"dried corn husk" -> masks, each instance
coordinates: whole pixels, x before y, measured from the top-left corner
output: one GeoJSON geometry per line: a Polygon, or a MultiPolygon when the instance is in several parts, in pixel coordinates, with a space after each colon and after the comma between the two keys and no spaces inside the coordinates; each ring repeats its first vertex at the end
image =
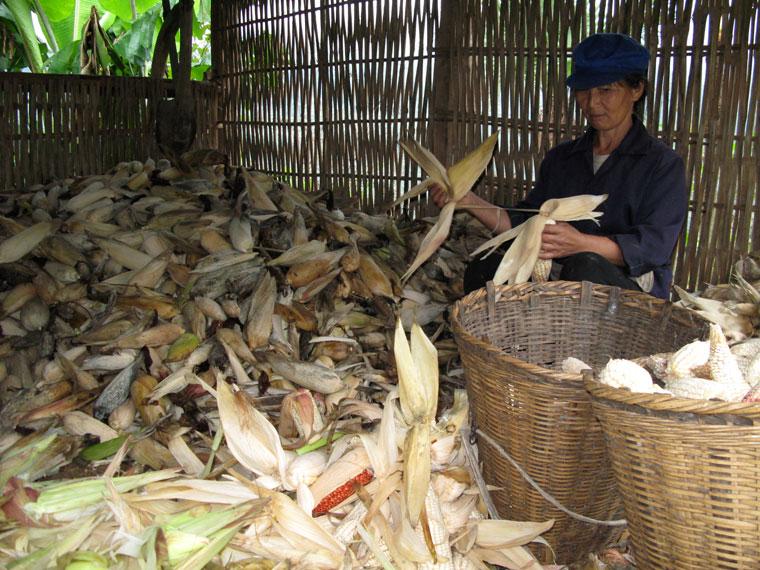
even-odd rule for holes
{"type": "Polygon", "coordinates": [[[524,223],[505,232],[484,243],[473,252],[473,256],[487,250],[489,255],[500,245],[509,240],[514,240],[502,259],[493,278],[494,285],[523,283],[527,281],[534,269],[541,245],[541,235],[545,225],[563,221],[596,220],[603,214],[593,210],[607,199],[607,195],[584,195],[548,200],[542,204],[537,215],[530,218],[524,223]]]}
{"type": "Polygon", "coordinates": [[[426,235],[413,262],[401,279],[407,279],[432,255],[445,240],[448,235],[456,205],[466,195],[482,173],[491,158],[498,135],[498,130],[476,149],[447,170],[432,153],[414,141],[400,143],[402,147],[426,172],[428,178],[398,199],[394,206],[427,190],[434,183],[446,190],[449,201],[442,209],[435,224],[426,235]]]}

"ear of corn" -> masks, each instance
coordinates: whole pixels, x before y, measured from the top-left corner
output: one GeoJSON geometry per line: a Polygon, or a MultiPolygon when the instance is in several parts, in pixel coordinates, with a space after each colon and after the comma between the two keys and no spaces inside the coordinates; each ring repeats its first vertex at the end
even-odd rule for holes
{"type": "Polygon", "coordinates": [[[707,363],[710,356],[710,343],[706,341],[695,341],[685,345],[679,349],[669,358],[666,370],[667,376],[672,379],[692,377],[697,374],[692,373],[694,369],[702,367],[707,363]]]}
{"type": "Polygon", "coordinates": [[[246,340],[249,348],[254,349],[267,345],[272,329],[272,317],[277,294],[275,280],[267,270],[263,270],[256,282],[255,288],[251,297],[250,306],[246,322],[245,331],[246,340]]]}
{"type": "Polygon", "coordinates": [[[280,421],[278,427],[278,432],[282,437],[291,438],[298,437],[305,441],[309,441],[315,433],[320,433],[324,428],[323,419],[312,393],[305,389],[298,389],[286,395],[283,399],[280,410],[280,421]]]}
{"type": "Polygon", "coordinates": [[[431,486],[429,486],[426,494],[424,506],[425,518],[424,524],[426,524],[429,532],[430,544],[433,555],[433,564],[430,566],[431,570],[453,570],[452,557],[452,551],[449,538],[449,533],[445,523],[439,499],[433,490],[431,486]]]}
{"type": "Polygon", "coordinates": [[[531,279],[533,282],[540,283],[548,281],[551,272],[552,266],[552,259],[537,259],[532,271],[531,275],[531,279]]]}
{"type": "Polygon", "coordinates": [[[312,240],[307,242],[295,245],[277,257],[267,263],[271,266],[291,266],[303,262],[307,262],[311,259],[326,252],[326,245],[324,241],[318,240],[312,240]]]}
{"type": "MultiPolygon", "coordinates": [[[[439,381],[438,360],[438,353],[436,348],[424,333],[421,327],[416,323],[412,325],[411,336],[411,355],[418,372],[419,381],[423,392],[421,405],[423,414],[423,420],[430,423],[435,417],[437,406],[439,381]]],[[[417,408],[416,402],[410,407],[417,408]]]]}
{"type": "Polygon", "coordinates": [[[673,287],[678,294],[680,299],[679,303],[692,309],[705,319],[720,326],[723,333],[734,340],[742,340],[752,335],[754,330],[754,326],[751,318],[745,315],[741,315],[727,309],[722,302],[712,299],[701,298],[688,292],[675,285],[673,287]]]}
{"type": "Polygon", "coordinates": [[[64,527],[59,530],[61,538],[46,547],[31,553],[14,561],[11,567],[16,570],[27,569],[46,568],[59,558],[64,558],[67,553],[76,551],[79,547],[91,534],[97,523],[96,517],[82,517],[82,518],[64,527]]]}
{"type": "Polygon", "coordinates": [[[521,522],[505,520],[484,520],[476,522],[477,533],[476,542],[480,547],[495,549],[507,548],[522,545],[534,540],[553,526],[555,520],[551,519],[544,522],[521,522]]]}
{"type": "Polygon", "coordinates": [[[471,519],[472,513],[477,510],[478,496],[462,494],[459,498],[449,502],[441,501],[442,514],[445,526],[450,535],[455,535],[461,532],[471,519]]]}
{"type": "Polygon", "coordinates": [[[168,265],[168,260],[164,259],[154,259],[147,264],[133,273],[128,282],[131,286],[132,285],[154,289],[162,277],[168,265]]]}
{"type": "Polygon", "coordinates": [[[107,252],[110,257],[120,265],[129,269],[138,270],[149,264],[154,259],[150,256],[119,241],[107,239],[94,239],[95,243],[102,249],[107,252]]]}
{"type": "Polygon", "coordinates": [[[113,341],[109,346],[117,348],[130,348],[137,349],[145,347],[155,347],[168,345],[172,343],[184,333],[184,329],[179,325],[171,323],[167,323],[138,332],[138,333],[122,336],[113,341]]]}
{"type": "Polygon", "coordinates": [[[610,386],[620,388],[626,388],[634,392],[652,393],[653,389],[653,381],[648,371],[639,365],[629,360],[623,359],[611,359],[602,370],[599,377],[599,381],[610,386]]]}
{"type": "Polygon", "coordinates": [[[339,505],[356,493],[358,487],[366,485],[373,479],[374,475],[372,469],[366,468],[357,475],[337,487],[320,500],[312,510],[312,516],[315,517],[330,512],[330,510],[339,505]]]}
{"type": "Polygon", "coordinates": [[[222,253],[227,252],[232,249],[232,245],[216,230],[208,227],[200,232],[200,246],[210,254],[222,253]]]}
{"type": "Polygon", "coordinates": [[[305,286],[334,269],[339,263],[346,250],[342,248],[335,251],[330,251],[313,256],[297,263],[292,264],[286,275],[286,280],[292,287],[296,288],[305,286]]]}
{"type": "Polygon", "coordinates": [[[702,399],[707,400],[711,399],[728,400],[726,387],[724,384],[711,380],[695,377],[682,377],[665,380],[665,388],[674,396],[684,398],[702,399]]]}
{"type": "Polygon", "coordinates": [[[0,244],[0,264],[5,264],[17,261],[29,253],[46,238],[55,232],[59,226],[61,222],[49,221],[44,222],[40,222],[20,231],[0,244]]]}
{"type": "Polygon", "coordinates": [[[178,514],[171,517],[161,526],[166,540],[167,557],[170,564],[175,568],[187,563],[191,557],[213,542],[213,538],[228,535],[230,525],[235,532],[226,537],[227,542],[237,531],[238,527],[234,522],[246,514],[245,510],[250,508],[247,504],[242,506],[213,509],[206,507],[178,514]]]}
{"type": "Polygon", "coordinates": [[[418,533],[406,517],[402,517],[399,530],[396,535],[395,542],[396,548],[403,560],[419,564],[433,564],[433,559],[429,549],[421,532],[418,533]]]}
{"type": "Polygon", "coordinates": [[[251,251],[254,245],[250,221],[246,217],[245,219],[235,215],[230,221],[229,228],[230,240],[234,248],[241,252],[247,252],[251,251]]]}
{"type": "Polygon", "coordinates": [[[746,381],[749,385],[754,387],[760,383],[760,353],[751,358],[747,364],[746,370],[744,373],[744,377],[746,381]]]}
{"type": "Polygon", "coordinates": [[[109,426],[118,431],[125,431],[131,426],[134,420],[136,412],[136,407],[130,398],[116,408],[109,414],[108,421],[109,426]]]}
{"type": "Polygon", "coordinates": [[[329,465],[310,487],[314,500],[318,506],[326,498],[339,489],[340,493],[332,496],[329,501],[320,507],[320,512],[325,512],[337,506],[346,499],[356,493],[352,481],[355,480],[361,484],[367,484],[372,477],[373,473],[370,467],[370,461],[366,451],[363,447],[357,447],[349,450],[329,465]],[[335,500],[341,497],[341,500],[335,500]]]}
{"type": "Polygon", "coordinates": [[[313,299],[317,295],[326,287],[331,284],[336,277],[341,273],[342,269],[339,267],[322,276],[315,279],[306,285],[297,289],[294,296],[294,300],[301,303],[306,303],[313,299]]]}
{"type": "Polygon", "coordinates": [[[191,555],[176,566],[176,570],[199,570],[206,567],[213,559],[230,541],[244,524],[240,523],[233,526],[219,530],[212,535],[207,542],[198,542],[195,537],[190,537],[195,543],[204,545],[199,550],[191,555]]]}
{"type": "Polygon", "coordinates": [[[298,505],[285,495],[281,493],[277,493],[271,497],[270,506],[275,526],[279,528],[282,535],[302,548],[319,548],[335,556],[337,561],[342,558],[344,551],[340,544],[328,533],[319,526],[315,520],[301,509],[298,505]]]}
{"type": "Polygon", "coordinates": [[[105,324],[99,327],[91,329],[89,332],[78,337],[79,342],[89,345],[106,344],[127,333],[133,329],[134,325],[130,320],[124,319],[118,319],[105,324]]]}
{"type": "Polygon", "coordinates": [[[273,372],[298,385],[325,394],[330,394],[342,390],[345,386],[344,382],[336,372],[317,364],[292,360],[273,353],[266,353],[263,357],[271,367],[273,372]]]}
{"type": "MultiPolygon", "coordinates": [[[[105,478],[94,478],[59,482],[33,483],[29,485],[40,492],[36,502],[25,505],[25,510],[31,515],[38,518],[46,514],[52,514],[65,519],[72,516],[76,517],[80,513],[87,507],[97,503],[103,499],[107,491],[105,478]]],[[[150,483],[172,478],[177,470],[168,470],[154,471],[136,475],[112,478],[111,481],[118,492],[123,493],[150,483]]]]}
{"type": "Polygon", "coordinates": [[[401,322],[397,320],[394,342],[394,354],[398,376],[399,399],[404,420],[410,425],[424,418],[427,411],[426,395],[427,391],[422,382],[401,322]]]}
{"type": "Polygon", "coordinates": [[[35,298],[37,294],[37,289],[35,285],[31,283],[22,283],[17,285],[7,292],[2,301],[2,316],[4,317],[13,313],[22,308],[28,302],[35,298]]]}
{"type": "Polygon", "coordinates": [[[538,215],[532,217],[519,226],[522,230],[504,255],[493,278],[494,285],[500,285],[506,282],[511,285],[526,282],[536,263],[541,244],[541,234],[549,218],[538,215]]]}
{"type": "Polygon", "coordinates": [[[514,239],[513,243],[504,255],[493,279],[495,285],[506,283],[517,284],[526,282],[530,276],[537,261],[541,243],[541,235],[546,224],[559,221],[596,220],[603,213],[592,211],[607,198],[607,194],[598,196],[582,195],[565,198],[547,200],[541,207],[538,215],[532,217],[522,224],[507,231],[481,245],[472,255],[476,255],[490,248],[491,251],[509,239],[514,239]]]}
{"type": "Polygon", "coordinates": [[[73,435],[92,435],[97,437],[102,441],[106,441],[117,437],[118,433],[114,429],[90,415],[78,410],[65,413],[63,416],[63,425],[66,431],[73,435]]]}
{"type": "Polygon", "coordinates": [[[277,211],[278,209],[268,196],[268,191],[272,189],[274,181],[270,176],[260,173],[249,174],[245,168],[241,168],[240,173],[243,180],[251,203],[255,210],[277,211]]]}
{"type": "Polygon", "coordinates": [[[251,351],[243,339],[242,335],[237,331],[233,329],[223,328],[219,328],[216,332],[216,338],[225,345],[229,346],[238,357],[244,361],[250,363],[255,363],[256,359],[251,351]]]}
{"type": "Polygon", "coordinates": [[[29,437],[17,442],[7,450],[0,454],[0,459],[2,459],[3,468],[0,472],[0,483],[4,489],[6,484],[11,478],[23,472],[28,471],[33,464],[41,458],[46,450],[51,447],[60,436],[54,433],[46,434],[37,433],[29,437]]]}
{"type": "Polygon", "coordinates": [[[713,324],[710,327],[710,350],[708,362],[713,379],[718,382],[729,384],[743,382],[743,378],[735,357],[731,352],[725,337],[719,325],[713,324]]]}
{"type": "Polygon", "coordinates": [[[191,333],[182,333],[169,347],[165,362],[175,362],[183,360],[192,354],[195,349],[200,345],[200,340],[197,336],[191,333]]]}
{"type": "Polygon", "coordinates": [[[573,357],[568,357],[562,361],[561,366],[561,371],[565,373],[572,374],[581,374],[583,370],[587,369],[591,369],[593,368],[581,360],[573,357]]]}
{"type": "Polygon", "coordinates": [[[217,382],[217,396],[220,418],[230,450],[240,463],[255,473],[279,479],[284,472],[288,461],[275,428],[251,403],[242,392],[233,390],[225,381],[217,382]]]}
{"type": "Polygon", "coordinates": [[[177,478],[174,479],[150,484],[146,488],[147,493],[130,498],[135,503],[157,501],[164,499],[175,500],[192,500],[204,503],[227,504],[232,505],[254,500],[259,498],[259,494],[255,492],[251,487],[235,480],[213,480],[177,478]]]}
{"type": "Polygon", "coordinates": [[[150,399],[154,391],[158,385],[157,379],[149,375],[139,375],[132,384],[130,388],[131,397],[145,425],[153,425],[163,416],[167,413],[169,402],[162,398],[150,399]]]}
{"type": "Polygon", "coordinates": [[[309,240],[309,230],[308,230],[300,207],[294,207],[293,226],[293,246],[299,246],[308,242],[309,240]]]}
{"type": "Polygon", "coordinates": [[[358,271],[362,279],[369,289],[373,294],[390,298],[394,298],[393,289],[390,281],[386,273],[382,271],[370,254],[365,253],[361,253],[359,257],[358,271]]]}
{"type": "Polygon", "coordinates": [[[404,470],[403,479],[404,497],[406,504],[406,513],[410,521],[414,526],[418,523],[430,482],[431,465],[430,444],[430,423],[415,423],[407,433],[404,444],[404,470]]]}

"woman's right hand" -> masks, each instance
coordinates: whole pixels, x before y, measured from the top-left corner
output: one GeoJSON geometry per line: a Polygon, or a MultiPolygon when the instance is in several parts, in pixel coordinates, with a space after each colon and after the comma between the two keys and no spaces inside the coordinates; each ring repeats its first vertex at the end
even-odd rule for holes
{"type": "Polygon", "coordinates": [[[434,183],[431,187],[430,192],[431,197],[433,201],[437,207],[442,208],[449,200],[448,194],[444,188],[438,184],[434,183]]]}
{"type": "MultiPolygon", "coordinates": [[[[450,201],[450,197],[444,188],[439,185],[434,183],[431,187],[430,192],[433,201],[440,209],[450,201]]],[[[465,208],[472,203],[472,194],[469,191],[458,201],[457,208],[465,208]]]]}

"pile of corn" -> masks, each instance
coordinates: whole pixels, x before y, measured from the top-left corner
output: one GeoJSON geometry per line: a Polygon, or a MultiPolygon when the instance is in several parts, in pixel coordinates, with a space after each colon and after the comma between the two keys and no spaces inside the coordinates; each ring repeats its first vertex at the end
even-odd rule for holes
{"type": "Polygon", "coordinates": [[[753,336],[760,336],[760,252],[748,255],[736,262],[732,269],[729,283],[708,286],[704,290],[690,293],[675,285],[674,288],[680,299],[676,304],[695,311],[707,320],[721,326],[725,335],[729,340],[740,341],[753,336]]]}
{"type": "Polygon", "coordinates": [[[444,389],[439,408],[439,382],[456,387],[456,378],[439,378],[439,364],[452,360],[456,350],[445,326],[445,309],[460,293],[465,253],[483,239],[455,220],[451,238],[403,284],[398,277],[420,247],[424,222],[399,227],[388,217],[338,211],[325,196],[306,194],[262,174],[227,167],[215,151],[198,151],[183,157],[192,170],[184,173],[162,161],[122,163],[105,175],[59,181],[8,197],[0,206],[0,406],[0,479],[3,491],[0,566],[11,568],[203,568],[208,564],[239,568],[484,568],[487,562],[521,570],[542,568],[523,545],[536,540],[553,524],[487,520],[474,469],[465,459],[460,432],[469,412],[465,391],[444,389]]]}
{"type": "Polygon", "coordinates": [[[670,394],[677,397],[708,400],[713,399],[732,402],[749,402],[757,400],[757,391],[760,387],[760,339],[748,339],[730,347],[720,326],[711,323],[709,341],[696,340],[671,353],[656,354],[632,360],[622,359],[611,359],[598,374],[600,382],[614,387],[625,388],[635,392],[670,394]]]}

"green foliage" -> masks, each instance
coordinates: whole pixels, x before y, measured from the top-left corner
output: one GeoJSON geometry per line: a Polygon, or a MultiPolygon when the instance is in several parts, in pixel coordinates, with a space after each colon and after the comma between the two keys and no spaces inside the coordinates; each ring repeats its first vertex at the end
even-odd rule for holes
{"type": "MultiPolygon", "coordinates": [[[[60,73],[79,73],[82,30],[91,15],[91,8],[95,7],[105,37],[96,37],[98,52],[96,72],[114,75],[144,76],[148,73],[158,31],[162,23],[162,0],[134,0],[138,17],[133,18],[130,0],[3,0],[0,4],[0,71],[20,71],[28,69],[37,72],[60,73]],[[43,37],[35,33],[33,17],[38,21],[43,37]]],[[[194,0],[192,79],[202,79],[211,62],[210,45],[210,22],[211,0],[194,0]]],[[[179,0],[169,0],[173,6],[179,0]]]]}
{"type": "Polygon", "coordinates": [[[160,17],[161,11],[159,6],[154,6],[131,23],[123,21],[118,17],[111,29],[117,28],[123,30],[114,42],[114,49],[128,65],[130,70],[130,75],[142,75],[152,57],[152,51],[156,35],[160,26],[160,17]]]}
{"type": "Polygon", "coordinates": [[[61,20],[55,20],[48,16],[56,40],[60,49],[64,49],[69,44],[81,39],[82,29],[90,16],[91,7],[94,6],[100,11],[99,5],[97,0],[64,0],[60,3],[70,5],[70,9],[61,20]]]}
{"type": "Polygon", "coordinates": [[[52,55],[45,63],[45,72],[55,74],[78,74],[80,70],[80,52],[81,40],[77,40],[66,45],[57,52],[52,55]]]}
{"type": "Polygon", "coordinates": [[[65,19],[73,13],[75,4],[74,0],[39,0],[39,3],[50,21],[60,21],[65,19]]]}
{"type": "Polygon", "coordinates": [[[5,0],[5,4],[11,14],[22,41],[26,58],[26,62],[30,69],[35,72],[41,72],[43,63],[39,43],[36,37],[30,11],[31,5],[28,0],[5,0]]]}
{"type": "MultiPolygon", "coordinates": [[[[103,9],[113,14],[122,20],[130,23],[133,19],[130,3],[130,0],[100,0],[100,4],[103,9]]],[[[155,0],[135,0],[136,9],[138,16],[150,10],[158,7],[160,9],[160,2],[157,3],[155,0]]]]}
{"type": "Polygon", "coordinates": [[[0,71],[11,71],[19,69],[26,64],[26,62],[23,45],[23,41],[14,23],[13,17],[5,5],[0,4],[0,43],[3,47],[0,51],[0,71]]]}

